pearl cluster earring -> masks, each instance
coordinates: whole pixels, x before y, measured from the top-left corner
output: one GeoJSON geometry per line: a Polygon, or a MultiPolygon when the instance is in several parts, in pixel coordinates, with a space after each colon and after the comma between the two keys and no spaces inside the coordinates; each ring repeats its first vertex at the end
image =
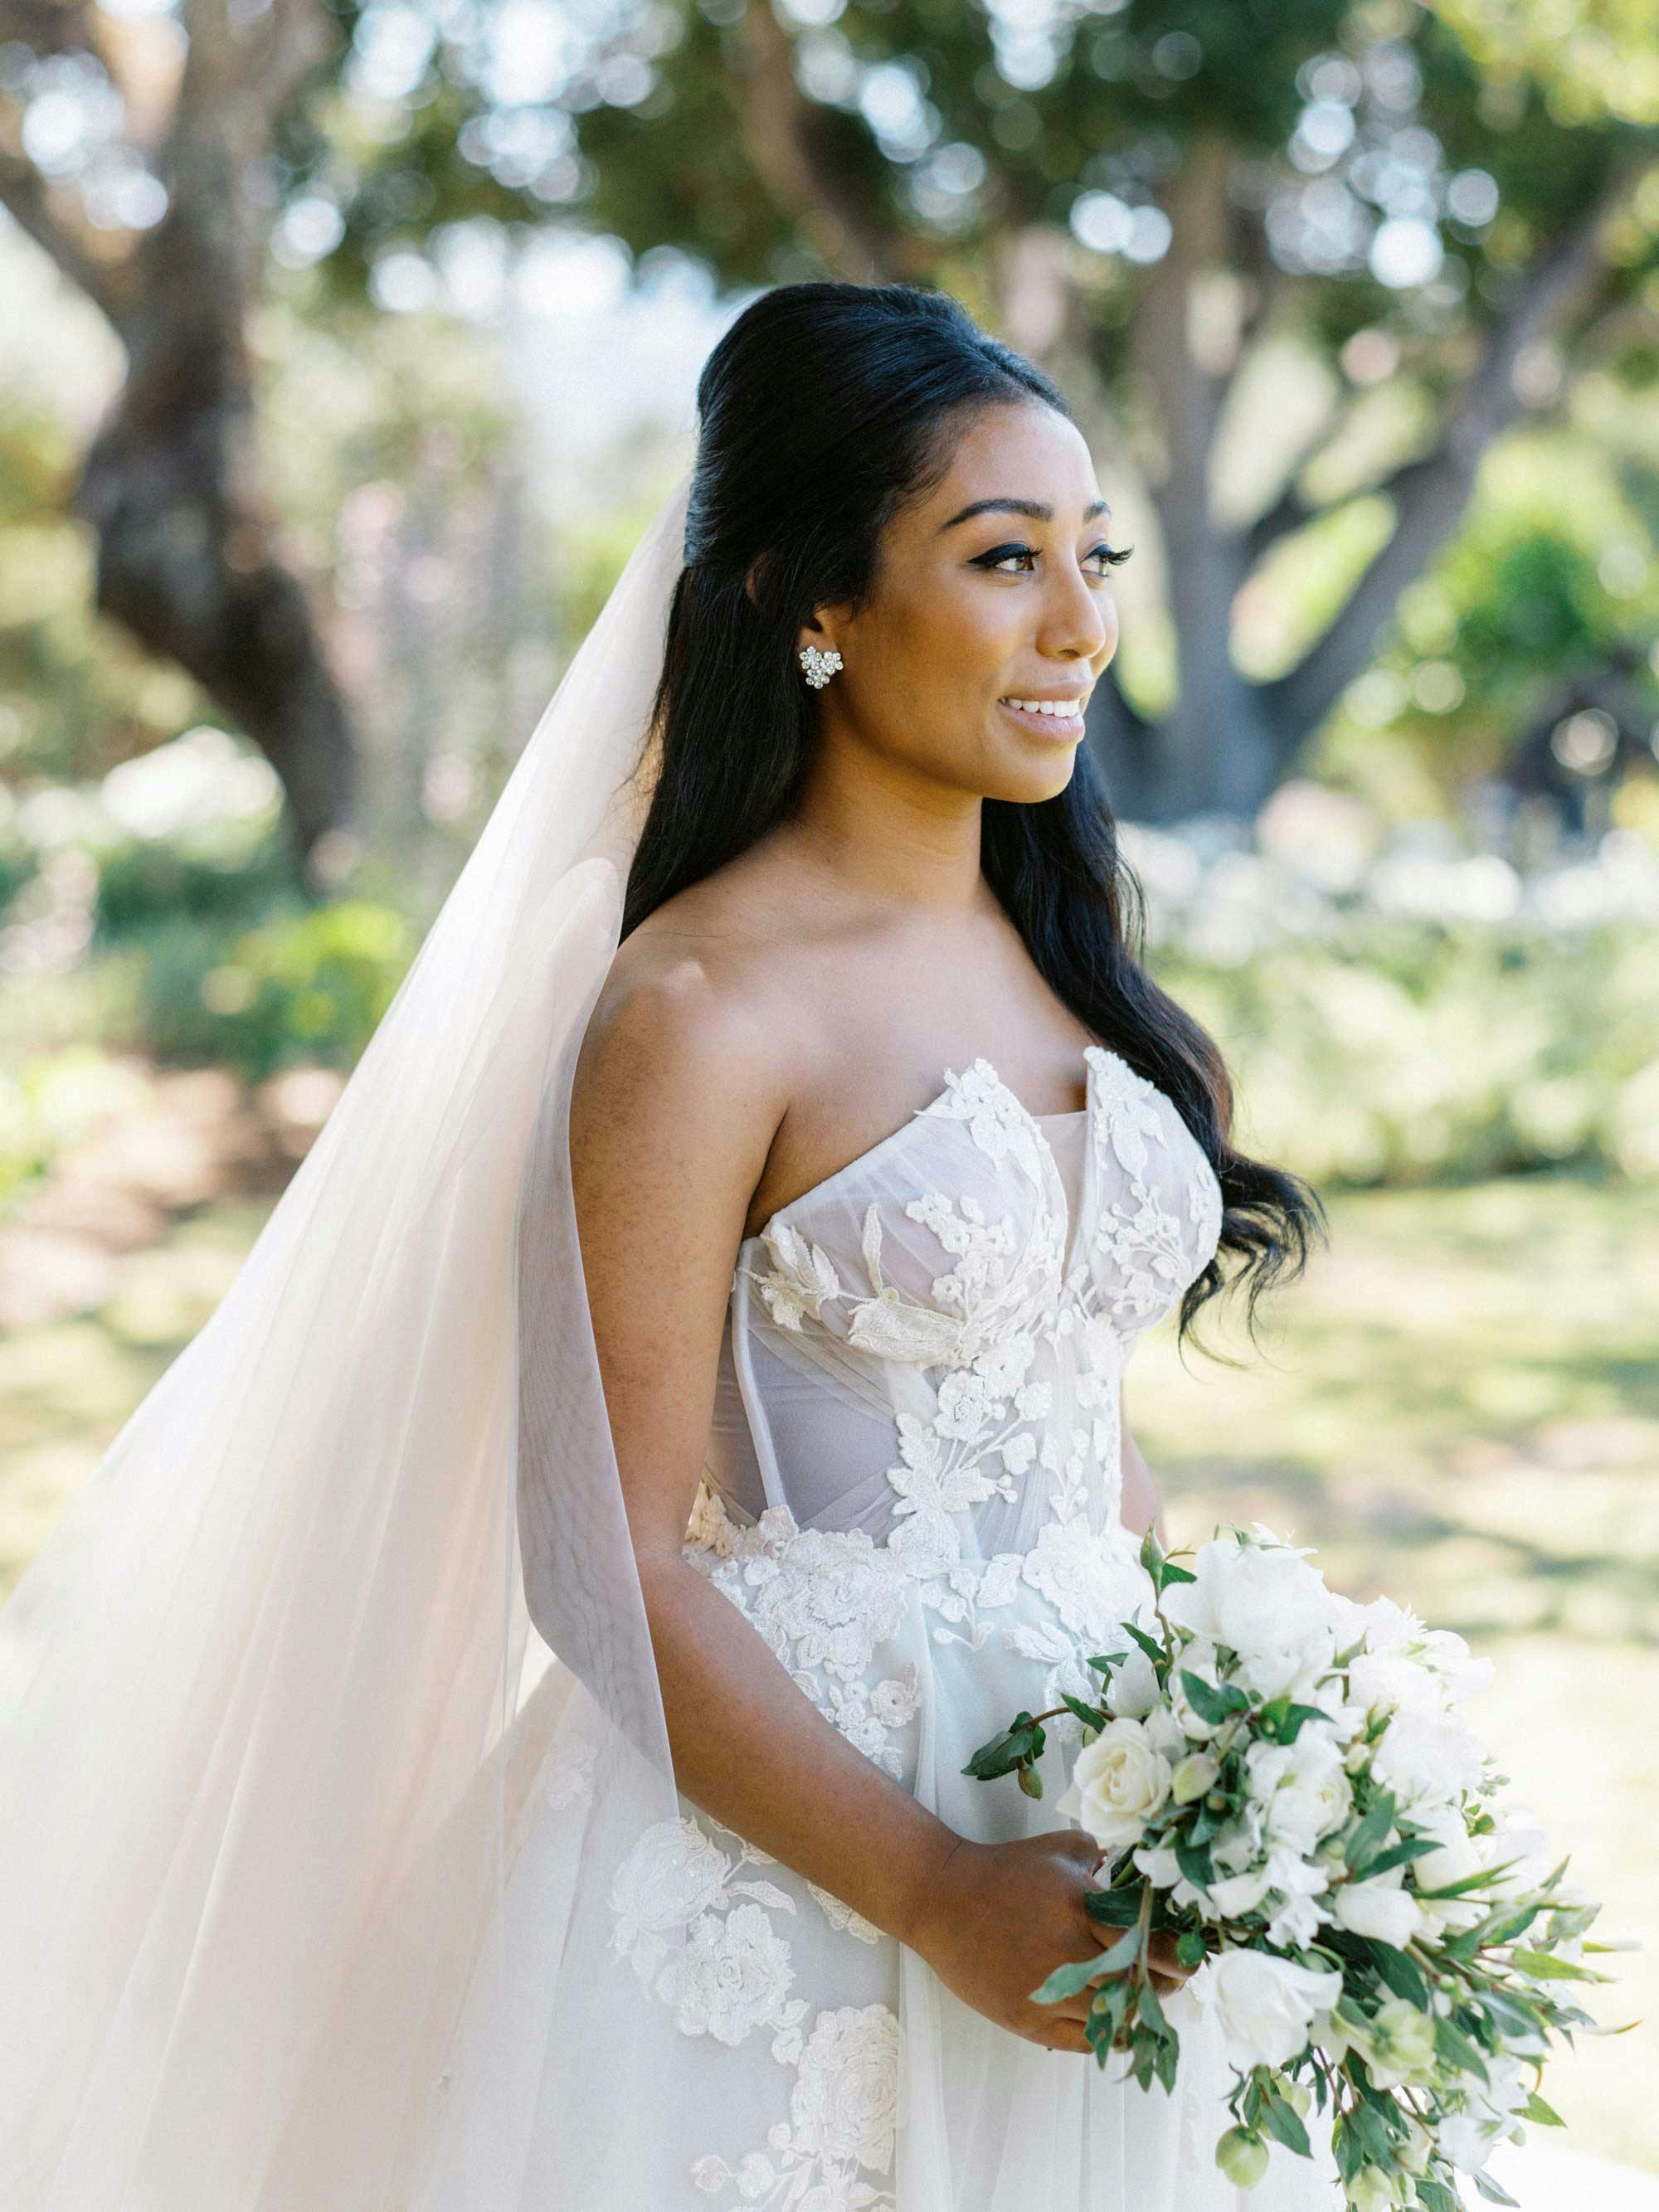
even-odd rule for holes
{"type": "Polygon", "coordinates": [[[805,674],[806,683],[814,688],[821,688],[827,684],[831,674],[843,666],[841,654],[832,647],[823,653],[811,644],[802,648],[798,657],[805,674]]]}

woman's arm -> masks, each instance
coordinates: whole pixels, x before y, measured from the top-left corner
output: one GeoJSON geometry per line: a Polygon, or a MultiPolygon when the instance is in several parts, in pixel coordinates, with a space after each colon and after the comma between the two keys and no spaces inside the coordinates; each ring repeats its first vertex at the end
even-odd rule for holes
{"type": "MultiPolygon", "coordinates": [[[[1075,1823],[994,1844],[957,1834],[843,1735],[801,1690],[744,1614],[682,1555],[702,1463],[731,1281],[747,1212],[789,1097],[775,1023],[749,1020],[733,994],[715,992],[694,959],[615,992],[585,1036],[571,1107],[571,1156],[581,1254],[596,1346],[678,1785],[690,1801],[914,1950],[959,1998],[1012,2033],[1049,2048],[1089,2056],[1085,2024],[1094,1991],[1040,2005],[1030,1996],[1056,1967],[1110,1945],[1119,1932],[1087,1911],[1100,1846],[1075,1823]]],[[[1186,1977],[1168,1936],[1152,1939],[1153,1984],[1165,1990],[1186,1977]]]]}
{"type": "Polygon", "coordinates": [[[708,1435],[727,1299],[748,1208],[785,1105],[776,1035],[710,985],[697,961],[611,989],[585,1036],[572,1099],[570,1145],[574,1200],[598,1358],[657,1667],[676,1781],[690,1801],[898,1939],[905,1940],[961,1838],[840,1732],[799,1687],[744,1614],[681,1554],[708,1435]]]}

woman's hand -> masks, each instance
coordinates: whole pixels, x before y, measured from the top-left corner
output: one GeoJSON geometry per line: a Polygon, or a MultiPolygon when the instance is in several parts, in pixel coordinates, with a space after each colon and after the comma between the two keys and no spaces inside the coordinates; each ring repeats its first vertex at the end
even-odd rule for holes
{"type": "MultiPolygon", "coordinates": [[[[1082,1905],[1085,1893],[1104,1885],[1094,1878],[1103,1859],[1099,1845],[1085,1831],[1071,1827],[994,1844],[963,1838],[953,1846],[916,1909],[904,1938],[957,1996],[997,2024],[1048,2048],[1091,2053],[1083,2029],[1098,1981],[1073,1997],[1049,2003],[1033,2002],[1029,1996],[1056,1966],[1085,1959],[1118,1941],[1125,1930],[1094,1920],[1082,1905]]],[[[1176,1961],[1172,1937],[1153,1935],[1148,1954],[1152,1985],[1163,1996],[1181,1986],[1192,1971],[1176,1961]]]]}

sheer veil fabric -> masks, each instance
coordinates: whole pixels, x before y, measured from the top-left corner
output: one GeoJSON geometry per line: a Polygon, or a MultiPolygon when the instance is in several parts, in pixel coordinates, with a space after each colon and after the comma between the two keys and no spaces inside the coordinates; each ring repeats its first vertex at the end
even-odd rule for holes
{"type": "Polygon", "coordinates": [[[690,470],[659,510],[562,679],[370,1047],[216,1312],[128,1420],[0,1613],[0,2207],[6,2212],[464,2212],[642,2204],[624,2100],[658,2029],[601,1965],[605,1882],[628,1843],[678,1807],[660,1698],[586,1309],[568,1164],[568,1109],[577,1048],[620,937],[623,884],[648,794],[650,714],[684,541],[690,470]],[[459,2069],[488,2089],[459,2116],[448,2094],[459,2069]]]}

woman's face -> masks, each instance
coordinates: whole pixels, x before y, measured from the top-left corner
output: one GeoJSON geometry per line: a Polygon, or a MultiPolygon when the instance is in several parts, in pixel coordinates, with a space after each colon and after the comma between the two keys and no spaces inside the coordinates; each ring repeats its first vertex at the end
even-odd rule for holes
{"type": "Polygon", "coordinates": [[[954,787],[1018,803],[1050,798],[1069,781],[1088,695],[1115,650],[1119,629],[1105,555],[1113,545],[1089,450],[1077,428],[1046,404],[1036,401],[982,407],[958,442],[948,474],[927,498],[896,516],[884,534],[874,588],[857,616],[825,607],[796,641],[839,650],[843,664],[819,693],[825,741],[860,746],[954,787]]]}

